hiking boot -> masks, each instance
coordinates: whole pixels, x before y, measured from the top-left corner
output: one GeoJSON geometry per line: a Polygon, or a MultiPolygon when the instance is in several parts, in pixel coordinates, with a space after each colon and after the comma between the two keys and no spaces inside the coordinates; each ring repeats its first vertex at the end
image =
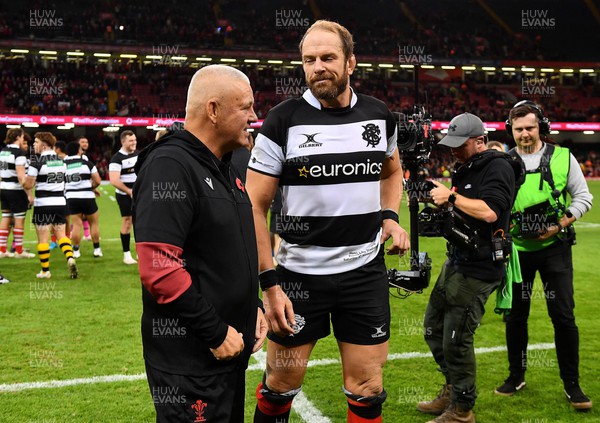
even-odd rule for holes
{"type": "Polygon", "coordinates": [[[572,382],[564,382],[564,391],[567,398],[573,408],[580,411],[589,411],[592,407],[592,402],[585,394],[581,389],[577,381],[572,382]]]}
{"type": "Polygon", "coordinates": [[[417,410],[423,413],[438,415],[441,415],[447,408],[451,403],[451,396],[452,384],[445,384],[440,391],[438,396],[434,399],[428,402],[419,402],[417,406],[417,410]]]}
{"type": "Polygon", "coordinates": [[[495,390],[495,394],[506,396],[511,396],[518,391],[525,387],[526,383],[524,379],[524,374],[517,375],[512,373],[505,381],[503,385],[502,385],[495,390]]]}
{"type": "Polygon", "coordinates": [[[455,404],[451,404],[445,411],[442,415],[426,423],[475,423],[475,419],[472,410],[465,411],[455,404]]]}

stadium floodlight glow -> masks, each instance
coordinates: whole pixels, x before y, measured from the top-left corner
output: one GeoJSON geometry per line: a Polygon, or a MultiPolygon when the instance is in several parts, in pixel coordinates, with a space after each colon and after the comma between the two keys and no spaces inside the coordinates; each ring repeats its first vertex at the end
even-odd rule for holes
{"type": "Polygon", "coordinates": [[[561,73],[573,73],[573,69],[569,68],[563,68],[559,70],[561,73]]]}
{"type": "Polygon", "coordinates": [[[70,123],[65,123],[64,126],[72,128],[76,125],[73,123],[72,123],[68,122],[70,123]]]}
{"type": "Polygon", "coordinates": [[[393,64],[382,63],[378,65],[380,68],[393,68],[394,65],[393,64]]]}
{"type": "Polygon", "coordinates": [[[504,71],[511,71],[511,72],[516,70],[516,68],[512,67],[502,67],[501,70],[504,71]]]}
{"type": "Polygon", "coordinates": [[[158,55],[145,55],[146,59],[159,60],[163,59],[162,58],[162,56],[158,55]]]}
{"type": "Polygon", "coordinates": [[[104,127],[102,130],[105,132],[118,132],[119,130],[119,128],[118,127],[114,127],[110,126],[111,127],[104,127]]]}
{"type": "Polygon", "coordinates": [[[462,66],[462,70],[468,70],[473,71],[471,70],[476,70],[476,67],[474,66],[462,66]]]}
{"type": "Polygon", "coordinates": [[[453,70],[457,68],[454,66],[448,65],[446,66],[441,66],[442,69],[449,70],[453,70]]]}
{"type": "Polygon", "coordinates": [[[14,129],[21,128],[21,125],[17,124],[8,124],[5,126],[9,129],[14,129]]]}
{"type": "Polygon", "coordinates": [[[267,62],[270,64],[283,64],[283,61],[281,60],[268,60],[267,62]]]}
{"type": "Polygon", "coordinates": [[[439,131],[443,134],[447,134],[448,133],[448,129],[446,127],[445,129],[441,129],[441,131],[439,131]]]}
{"type": "Polygon", "coordinates": [[[594,71],[594,69],[582,68],[584,69],[579,69],[579,72],[582,73],[593,73],[594,71]]]}
{"type": "Polygon", "coordinates": [[[357,66],[360,67],[370,67],[373,65],[370,63],[357,63],[357,66]]]}
{"type": "Polygon", "coordinates": [[[260,60],[258,59],[246,59],[245,58],[244,63],[260,63],[260,60]]]}
{"type": "Polygon", "coordinates": [[[493,132],[496,131],[496,128],[486,128],[488,127],[484,128],[485,130],[485,131],[489,132],[493,132]]]}
{"type": "Polygon", "coordinates": [[[170,60],[185,61],[189,59],[185,56],[174,56],[170,58],[172,59],[170,60]]]}
{"type": "Polygon", "coordinates": [[[29,50],[27,49],[10,49],[11,53],[20,53],[25,54],[29,53],[29,50]]]}
{"type": "Polygon", "coordinates": [[[120,54],[120,57],[123,58],[128,58],[133,59],[138,57],[137,54],[120,54]]]}
{"type": "Polygon", "coordinates": [[[66,52],[67,56],[84,56],[85,53],[83,52],[77,51],[73,51],[75,52],[66,52]]]}
{"type": "Polygon", "coordinates": [[[227,58],[221,58],[220,61],[223,62],[229,63],[233,63],[237,61],[237,59],[227,58]]]}
{"type": "Polygon", "coordinates": [[[302,65],[302,61],[291,60],[293,61],[289,62],[293,65],[302,65]]]}
{"type": "Polygon", "coordinates": [[[551,136],[552,135],[555,135],[560,133],[561,132],[557,130],[554,130],[550,131],[551,136]]]}
{"type": "Polygon", "coordinates": [[[33,127],[31,128],[39,127],[39,124],[36,122],[24,122],[22,125],[25,127],[33,127]]]}
{"type": "Polygon", "coordinates": [[[57,51],[43,50],[39,50],[39,54],[48,55],[56,55],[57,53],[57,51]]]}
{"type": "Polygon", "coordinates": [[[485,71],[495,71],[496,69],[496,67],[485,66],[484,65],[481,69],[485,71]]]}
{"type": "Polygon", "coordinates": [[[196,61],[201,61],[208,62],[213,60],[212,58],[208,57],[198,57],[197,56],[196,61]]]}
{"type": "Polygon", "coordinates": [[[407,64],[403,64],[399,66],[402,68],[408,69],[412,69],[416,66],[408,64],[407,64]]]}
{"type": "Polygon", "coordinates": [[[586,130],[587,131],[583,131],[583,134],[588,135],[592,135],[596,133],[594,131],[586,130]]]}
{"type": "Polygon", "coordinates": [[[421,65],[421,68],[424,69],[433,69],[436,67],[432,65],[421,65]]]}
{"type": "Polygon", "coordinates": [[[109,53],[94,53],[93,55],[96,57],[111,57],[111,54],[109,53]]]}
{"type": "Polygon", "coordinates": [[[553,72],[555,71],[554,68],[541,68],[541,71],[544,72],[553,72]]]}
{"type": "Polygon", "coordinates": [[[56,127],[58,128],[56,129],[63,130],[70,130],[73,128],[65,125],[61,125],[56,127]]]}
{"type": "Polygon", "coordinates": [[[535,68],[527,67],[523,67],[522,66],[521,71],[526,72],[535,72],[536,69],[535,68]]]}

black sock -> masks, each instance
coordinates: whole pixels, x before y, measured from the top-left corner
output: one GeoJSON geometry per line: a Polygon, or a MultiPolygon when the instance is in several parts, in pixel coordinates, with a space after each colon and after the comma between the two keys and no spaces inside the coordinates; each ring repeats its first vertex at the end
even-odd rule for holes
{"type": "Polygon", "coordinates": [[[97,243],[93,243],[93,248],[95,249],[100,248],[100,244],[98,241],[97,243]]]}
{"type": "Polygon", "coordinates": [[[124,253],[129,252],[130,250],[130,234],[124,234],[122,233],[120,234],[121,238],[122,246],[124,253]]]}

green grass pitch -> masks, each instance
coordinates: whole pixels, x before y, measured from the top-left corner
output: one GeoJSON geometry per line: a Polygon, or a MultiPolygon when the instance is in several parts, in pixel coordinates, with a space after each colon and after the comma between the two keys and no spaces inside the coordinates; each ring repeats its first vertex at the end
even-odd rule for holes
{"type": "MultiPolygon", "coordinates": [[[[119,238],[120,220],[117,204],[109,198],[114,191],[103,185],[103,194],[99,200],[103,258],[93,259],[91,242],[82,242],[82,256],[79,260],[80,278],[70,281],[64,256],[56,249],[51,254],[52,279],[39,281],[34,276],[39,270],[39,260],[0,259],[0,272],[13,282],[0,287],[0,422],[154,422],[154,409],[146,381],[141,375],[144,371],[140,334],[141,295],[137,266],[124,266],[119,238]],[[129,375],[131,380],[80,384],[58,387],[32,388],[32,382],[62,381],[112,375],[129,375]]],[[[384,406],[384,421],[393,423],[424,422],[430,419],[415,410],[416,402],[434,397],[443,382],[422,336],[421,322],[430,290],[443,262],[445,241],[441,238],[421,239],[421,250],[428,252],[433,262],[431,286],[423,293],[404,300],[391,298],[392,312],[390,359],[383,370],[388,399],[384,406]],[[410,352],[424,353],[409,356],[410,352]]],[[[479,423],[511,422],[600,422],[600,403],[589,413],[577,413],[570,408],[563,394],[554,349],[547,346],[532,353],[526,388],[516,396],[508,398],[494,396],[493,391],[507,376],[506,351],[483,350],[478,356],[477,383],[479,396],[474,410],[479,423]]],[[[600,278],[597,265],[600,230],[600,207],[596,207],[577,224],[577,244],[574,248],[576,316],[580,332],[580,370],[582,387],[593,400],[600,401],[600,381],[598,377],[600,357],[600,332],[598,312],[600,278]]],[[[302,390],[314,408],[331,422],[346,422],[346,402],[342,392],[341,365],[337,363],[310,367],[302,390]]],[[[530,320],[530,344],[553,343],[553,332],[538,280],[533,298],[530,320]]],[[[504,346],[504,325],[501,318],[493,312],[494,294],[475,338],[475,346],[481,349],[504,346]]],[[[246,421],[250,421],[255,404],[254,390],[261,377],[261,370],[249,370],[247,374],[246,421]]],[[[332,337],[318,342],[312,359],[335,359],[339,356],[332,337]]],[[[35,252],[35,235],[28,216],[25,235],[26,247],[35,252]]],[[[596,199],[600,201],[600,181],[590,181],[589,185],[596,199]]],[[[388,267],[401,267],[400,259],[387,256],[388,267]]],[[[408,228],[408,209],[403,203],[402,222],[408,228]]],[[[293,410],[291,422],[306,421],[293,410]]],[[[258,367],[252,358],[250,364],[258,367]]]]}

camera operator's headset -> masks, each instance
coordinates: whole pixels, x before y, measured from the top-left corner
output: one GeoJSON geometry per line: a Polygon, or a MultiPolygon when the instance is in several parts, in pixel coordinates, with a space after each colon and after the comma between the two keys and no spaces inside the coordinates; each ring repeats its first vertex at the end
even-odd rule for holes
{"type": "MultiPolygon", "coordinates": [[[[528,100],[522,100],[514,105],[511,110],[520,106],[528,106],[534,109],[534,113],[535,113],[538,119],[539,127],[539,132],[541,136],[549,135],[550,131],[550,122],[548,118],[544,116],[542,109],[537,104],[532,101],[528,100]]],[[[510,120],[510,114],[505,123],[505,127],[507,132],[510,137],[513,137],[512,132],[512,126],[510,120]]]]}

